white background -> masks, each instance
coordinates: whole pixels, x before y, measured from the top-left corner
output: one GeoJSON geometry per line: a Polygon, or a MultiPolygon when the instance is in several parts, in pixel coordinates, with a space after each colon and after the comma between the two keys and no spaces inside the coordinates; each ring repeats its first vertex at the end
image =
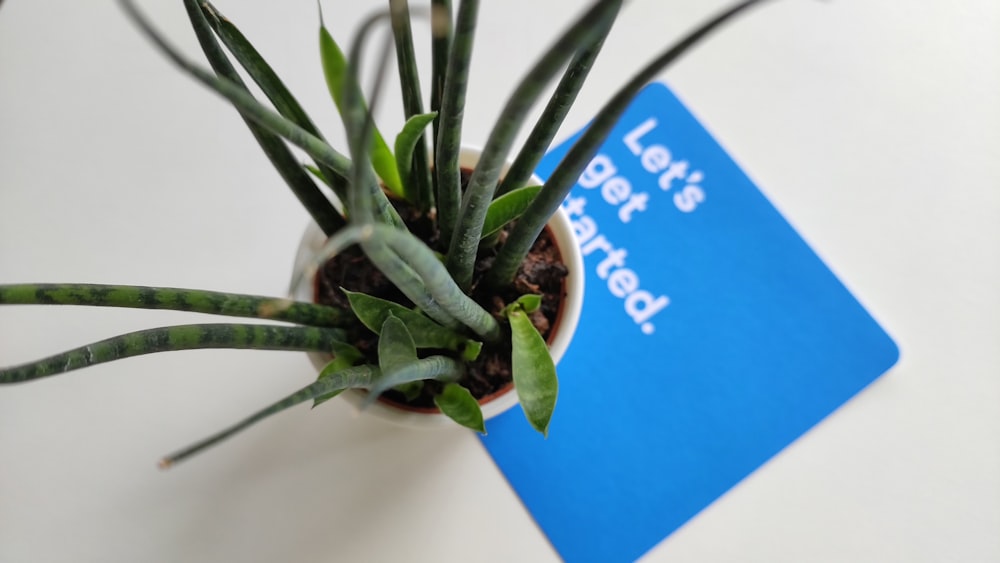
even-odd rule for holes
{"type": "MultiPolygon", "coordinates": [[[[690,522],[646,556],[647,561],[1000,561],[1000,94],[1000,5],[994,0],[842,0],[826,3],[792,0],[771,3],[700,47],[664,77],[896,339],[903,359],[895,369],[690,522]]],[[[154,469],[159,456],[215,430],[309,381],[313,375],[303,354],[212,351],[149,356],[0,390],[0,561],[552,561],[558,559],[473,436],[457,429],[430,433],[398,429],[354,413],[342,402],[288,412],[167,473],[154,469]]],[[[278,295],[284,291],[293,249],[307,219],[227,105],[180,75],[149,47],[110,0],[7,0],[0,9],[0,282],[65,281],[167,285],[278,295]]],[[[468,142],[481,144],[513,81],[583,4],[569,1],[506,0],[483,3],[465,130],[468,142]]],[[[341,135],[318,68],[315,3],[310,0],[282,2],[219,0],[220,8],[254,39],[331,138],[341,135]]],[[[723,2],[637,0],[628,5],[562,135],[581,127],[632,70],[723,2]]],[[[192,319],[172,312],[4,306],[0,311],[0,364],[13,365],[120,332],[192,319]]],[[[155,21],[190,54],[198,54],[180,2],[144,2],[155,21]]],[[[330,29],[346,44],[354,22],[380,2],[325,2],[330,29]]],[[[398,129],[398,101],[379,114],[386,130],[398,129]]]]}

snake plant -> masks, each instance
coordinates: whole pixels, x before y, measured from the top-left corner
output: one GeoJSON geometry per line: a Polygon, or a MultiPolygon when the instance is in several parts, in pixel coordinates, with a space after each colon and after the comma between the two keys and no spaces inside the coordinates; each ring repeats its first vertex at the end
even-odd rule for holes
{"type": "Polygon", "coordinates": [[[427,110],[417,69],[411,25],[425,21],[403,0],[389,0],[388,7],[360,24],[348,50],[343,50],[320,22],[319,43],[324,76],[349,141],[346,154],[332,147],[267,62],[242,33],[207,0],[182,0],[210,69],[188,59],[172,46],[129,0],[119,0],[126,14],[168,60],[236,108],[275,169],[329,239],[311,274],[339,253],[360,251],[399,291],[398,301],[346,290],[349,307],[340,308],[285,299],[184,289],[84,284],[25,284],[0,286],[0,304],[42,304],[167,309],[278,321],[285,324],[194,324],[150,329],[117,336],[27,364],[0,369],[0,384],[24,382],[128,357],[157,352],[208,348],[322,351],[332,358],[316,381],[223,430],[163,459],[166,467],[224,439],[266,417],[305,401],[317,404],[348,388],[365,389],[370,402],[391,389],[409,394],[434,381],[434,405],[459,424],[485,432],[480,405],[465,385],[468,368],[485,348],[508,350],[513,381],[528,422],[545,435],[555,406],[558,386],[554,364],[531,316],[542,300],[532,293],[507,299],[498,307],[490,307],[511,283],[527,253],[633,97],[652,79],[698,41],[760,0],[745,0],[716,15],[651,60],[612,96],[542,187],[525,185],[570,108],[622,6],[623,0],[597,0],[578,16],[518,82],[486,141],[478,164],[463,183],[458,161],[465,94],[477,22],[478,0],[460,0],[454,13],[450,0],[431,0],[432,62],[427,110]],[[384,25],[391,27],[406,116],[399,134],[387,140],[371,118],[392,49],[384,44],[375,86],[365,95],[356,76],[370,31],[384,25]],[[523,146],[514,154],[512,145],[530,110],[557,77],[557,85],[523,146]],[[372,331],[378,345],[364,352],[351,337],[361,330],[372,331]],[[418,237],[411,229],[414,216],[430,222],[433,233],[418,237]],[[256,99],[234,64],[242,68],[270,103],[256,99]],[[312,162],[302,163],[290,148],[299,148],[312,162]],[[501,167],[509,159],[514,163],[502,178],[501,167]],[[486,252],[491,262],[477,263],[486,252]]]}

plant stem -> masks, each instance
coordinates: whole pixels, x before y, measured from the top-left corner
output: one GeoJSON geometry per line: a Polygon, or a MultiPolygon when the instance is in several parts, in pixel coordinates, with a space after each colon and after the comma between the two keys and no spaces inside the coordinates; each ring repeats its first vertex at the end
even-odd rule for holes
{"type": "Polygon", "coordinates": [[[320,327],[337,327],[354,320],[349,313],[332,307],[277,298],[196,290],[139,286],[88,284],[17,284],[13,285],[0,285],[0,304],[65,305],[171,310],[237,317],[266,319],[320,327]]]}
{"type": "Polygon", "coordinates": [[[658,56],[637,74],[603,107],[590,125],[553,172],[543,189],[518,221],[498,255],[485,281],[492,286],[503,285],[513,280],[518,268],[546,223],[555,212],[633,99],[645,85],[694,45],[735,16],[764,0],[745,0],[729,8],[700,26],[658,56]]]}

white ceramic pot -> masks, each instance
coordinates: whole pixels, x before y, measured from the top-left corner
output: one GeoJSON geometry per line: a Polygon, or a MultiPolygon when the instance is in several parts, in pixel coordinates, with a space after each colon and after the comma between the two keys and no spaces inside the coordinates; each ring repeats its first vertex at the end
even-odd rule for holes
{"type": "MultiPolygon", "coordinates": [[[[548,339],[549,349],[554,361],[558,363],[568,348],[578,323],[582,307],[584,284],[583,260],[568,216],[560,208],[547,225],[559,249],[569,273],[563,282],[564,295],[554,328],[548,339]]],[[[314,301],[315,292],[314,279],[299,274],[311,264],[326,241],[326,237],[314,222],[310,222],[301,240],[296,254],[292,279],[300,281],[292,290],[292,297],[298,301],[314,301]]],[[[449,418],[437,411],[430,412],[400,407],[387,401],[378,401],[367,408],[365,412],[395,423],[419,427],[433,427],[455,424],[449,418]]],[[[480,401],[484,418],[488,420],[510,409],[518,403],[517,395],[512,385],[480,401]]],[[[460,165],[464,168],[474,168],[480,153],[477,149],[463,148],[460,157],[460,165]]],[[[319,353],[309,353],[309,358],[318,371],[330,361],[330,356],[319,353]]],[[[349,391],[340,395],[359,408],[365,392],[349,391]]],[[[528,185],[537,185],[543,182],[533,175],[528,185]]]]}

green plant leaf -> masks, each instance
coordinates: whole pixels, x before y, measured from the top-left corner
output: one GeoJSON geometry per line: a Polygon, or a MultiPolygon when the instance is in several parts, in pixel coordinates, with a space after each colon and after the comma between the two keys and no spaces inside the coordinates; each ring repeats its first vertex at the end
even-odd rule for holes
{"type": "Polygon", "coordinates": [[[236,60],[272,103],[277,111],[317,137],[321,135],[311,119],[294,96],[269,64],[240,30],[213,5],[206,0],[195,0],[199,5],[208,22],[236,60]]]}
{"type": "MultiPolygon", "coordinates": [[[[353,166],[349,159],[335,150],[327,143],[281,115],[259,103],[242,85],[208,71],[191,62],[158,31],[138,9],[132,0],[118,0],[120,4],[130,19],[137,25],[144,36],[148,39],[174,64],[190,76],[232,103],[244,117],[252,120],[268,131],[277,135],[302,149],[310,156],[338,174],[346,177],[353,166]]],[[[382,208],[392,206],[386,201],[377,203],[382,208]]]]}
{"type": "Polygon", "coordinates": [[[471,65],[471,58],[478,18],[479,0],[461,0],[453,29],[445,29],[445,36],[450,39],[450,45],[435,44],[438,57],[442,56],[441,50],[447,51],[447,62],[444,70],[439,112],[438,128],[435,141],[435,162],[437,218],[444,246],[448,246],[457,221],[462,197],[461,172],[459,157],[461,150],[461,135],[467,87],[471,65]]]}
{"type": "Polygon", "coordinates": [[[520,307],[527,313],[532,313],[536,311],[540,308],[542,300],[542,296],[537,294],[527,294],[521,296],[514,302],[513,306],[520,307]]]}
{"type": "MultiPolygon", "coordinates": [[[[327,256],[327,250],[331,245],[357,241],[361,243],[369,257],[404,294],[427,314],[433,317],[432,311],[424,304],[436,307],[452,319],[459,321],[488,342],[498,342],[501,337],[500,326],[496,319],[459,288],[430,248],[408,231],[384,225],[365,225],[361,227],[349,227],[329,240],[321,256],[327,256]],[[383,264],[372,252],[388,251],[406,268],[405,272],[409,278],[402,281],[412,282],[415,287],[408,289],[393,276],[399,272],[392,273],[387,267],[394,264],[383,264]]],[[[434,316],[441,325],[447,323],[434,316]]]]}
{"type": "MultiPolygon", "coordinates": [[[[424,113],[419,73],[414,47],[411,25],[412,15],[409,6],[408,0],[389,0],[389,9],[396,50],[396,58],[399,75],[405,117],[408,119],[424,113]]],[[[407,193],[418,209],[428,212],[433,202],[433,194],[431,184],[427,146],[421,131],[420,142],[415,142],[411,153],[413,157],[405,159],[407,172],[403,167],[398,167],[400,175],[407,193]]],[[[399,157],[397,148],[397,163],[404,161],[399,157]]]]}
{"type": "MultiPolygon", "coordinates": [[[[431,293],[422,279],[407,260],[395,252],[377,236],[368,241],[362,241],[361,245],[364,252],[371,261],[398,289],[424,313],[443,326],[454,328],[460,326],[458,320],[451,314],[444,310],[431,293]]],[[[414,237],[409,231],[402,229],[394,229],[403,236],[414,237]]]]}
{"type": "Polygon", "coordinates": [[[325,185],[330,186],[330,182],[326,177],[322,170],[315,166],[307,164],[303,164],[303,168],[317,179],[324,183],[325,185]]]}
{"type": "Polygon", "coordinates": [[[471,362],[477,359],[481,352],[483,346],[482,342],[472,340],[468,340],[465,347],[462,351],[462,356],[464,360],[471,362]]]}
{"type": "Polygon", "coordinates": [[[272,415],[294,406],[300,403],[349,388],[368,388],[382,375],[377,367],[369,365],[362,365],[344,369],[309,385],[227,428],[179,451],[164,457],[160,462],[160,467],[165,469],[195,454],[224,440],[258,422],[272,415]]]}
{"type": "MultiPolygon", "coordinates": [[[[383,239],[410,238],[410,245],[404,245],[403,255],[419,262],[433,261],[439,270],[443,270],[443,266],[437,259],[433,252],[407,230],[381,225],[349,226],[331,237],[308,265],[313,272],[323,263],[353,244],[361,244],[367,256],[400,291],[426,314],[443,326],[459,327],[459,319],[446,311],[440,302],[443,298],[446,305],[453,306],[452,297],[461,302],[464,296],[457,287],[447,288],[447,272],[443,272],[444,280],[438,280],[442,273],[426,272],[420,274],[389,246],[383,243],[383,239]],[[436,283],[433,293],[423,282],[425,275],[436,283]],[[458,296],[452,295],[452,291],[458,291],[458,296]]],[[[486,328],[485,333],[491,337],[500,335],[499,326],[486,310],[475,311],[474,300],[460,305],[459,313],[473,311],[473,317],[465,320],[473,330],[486,328]],[[490,325],[481,325],[476,319],[490,325]]],[[[304,274],[300,273],[293,284],[301,283],[304,274]]]]}
{"type": "MultiPolygon", "coordinates": [[[[396,137],[394,146],[397,168],[402,179],[409,179],[411,175],[414,152],[417,146],[423,139],[424,130],[432,123],[437,114],[432,112],[416,115],[408,119],[401,131],[396,137]]],[[[407,187],[407,192],[413,191],[407,187]]]]}
{"type": "MultiPolygon", "coordinates": [[[[329,236],[344,226],[345,221],[308,176],[301,169],[297,160],[281,138],[244,115],[245,123],[276,170],[323,231],[329,236]]],[[[227,79],[250,95],[241,78],[216,40],[212,30],[218,33],[220,16],[208,3],[197,0],[185,0],[185,7],[198,40],[212,67],[219,77],[227,79]]],[[[246,51],[230,48],[237,59],[247,68],[241,55],[246,51]]],[[[301,111],[287,90],[283,90],[293,105],[301,111]]],[[[273,88],[264,87],[265,94],[271,95],[273,88]]],[[[251,70],[250,75],[257,81],[259,75],[251,70]]],[[[279,111],[287,106],[275,103],[279,111]]],[[[270,70],[258,55],[259,62],[270,70]]],[[[284,89],[275,75],[274,80],[284,89]]],[[[330,175],[336,174],[333,170],[328,168],[330,175]]],[[[249,46],[244,37],[243,44],[249,46]]]]}
{"type": "Polygon", "coordinates": [[[252,324],[196,324],[165,327],[137,331],[110,338],[30,363],[0,369],[0,385],[37,379],[116,360],[154,353],[184,350],[229,348],[234,349],[308,351],[329,351],[344,338],[344,330],[327,328],[252,324]]]}
{"type": "MultiPolygon", "coordinates": [[[[453,15],[451,0],[431,0],[432,71],[430,109],[434,111],[440,111],[451,42],[453,15]]],[[[440,115],[435,121],[431,147],[437,147],[440,115]]]]}
{"type": "Polygon", "coordinates": [[[402,393],[407,401],[412,401],[418,397],[423,389],[424,383],[423,381],[414,381],[395,386],[394,390],[402,393]]]}
{"type": "Polygon", "coordinates": [[[514,386],[526,417],[533,428],[547,437],[548,428],[558,395],[558,382],[554,363],[545,342],[522,307],[516,305],[507,311],[512,337],[512,369],[514,386]]]}
{"type": "MultiPolygon", "coordinates": [[[[615,18],[623,0],[602,0],[592,4],[590,9],[571,25],[527,72],[513,91],[492,128],[463,194],[454,232],[448,247],[446,266],[459,286],[468,292],[471,287],[486,211],[495,194],[504,164],[517,133],[535,102],[545,90],[549,81],[563,68],[576,52],[604,34],[607,23],[615,18]]],[[[466,5],[463,0],[459,11],[466,5]]]]}
{"type": "MultiPolygon", "coordinates": [[[[216,7],[206,0],[188,0],[197,2],[212,28],[242,67],[243,67],[280,114],[296,123],[304,129],[319,138],[323,136],[296,99],[263,57],[235,25],[220,13],[216,7]]],[[[324,170],[324,180],[342,202],[346,199],[348,179],[329,167],[320,164],[319,168],[324,170]]]]}
{"type": "Polygon", "coordinates": [[[565,70],[563,76],[549,100],[544,110],[505,175],[503,180],[497,190],[496,195],[502,195],[526,184],[546,152],[572,106],[602,47],[605,39],[613,26],[615,17],[606,22],[603,35],[576,53],[565,70]]]}
{"type": "Polygon", "coordinates": [[[416,349],[413,338],[402,321],[390,313],[385,320],[379,335],[378,350],[379,366],[384,375],[388,375],[404,366],[417,360],[416,349]]]}
{"type": "Polygon", "coordinates": [[[513,190],[492,201],[487,211],[484,223],[481,239],[487,238],[497,233],[508,223],[518,218],[530,204],[533,199],[542,188],[542,186],[529,186],[513,190]]]}
{"type": "Polygon", "coordinates": [[[512,281],[525,257],[547,222],[556,211],[604,142],[634,98],[649,82],[659,76],[667,67],[700,41],[745,10],[760,4],[762,0],[744,0],[729,7],[696,28],[663,52],[627,81],[601,109],[584,132],[576,141],[547,179],[545,186],[522,216],[501,248],[485,280],[488,286],[498,287],[512,281]]]}
{"type": "Polygon", "coordinates": [[[488,342],[497,342],[500,338],[500,328],[494,317],[460,289],[444,266],[424,243],[410,233],[396,229],[389,230],[378,226],[373,229],[396,255],[405,261],[420,278],[428,291],[433,297],[433,302],[488,342]]]}
{"type": "Polygon", "coordinates": [[[431,356],[427,358],[412,361],[401,365],[390,373],[383,373],[371,386],[368,395],[362,403],[362,409],[376,401],[380,394],[387,390],[409,382],[424,380],[434,380],[448,382],[458,381],[463,372],[463,365],[454,359],[443,356],[431,356]]]}
{"type": "Polygon", "coordinates": [[[237,317],[268,319],[304,325],[326,327],[343,326],[350,321],[350,315],[344,311],[331,307],[279,298],[176,288],[95,284],[13,284],[0,286],[0,304],[67,305],[173,310],[237,317]]]}
{"type": "Polygon", "coordinates": [[[486,435],[483,416],[480,406],[468,389],[456,383],[447,383],[441,393],[434,398],[434,402],[441,412],[459,424],[486,435]]]}
{"type": "MultiPolygon", "coordinates": [[[[326,365],[318,376],[317,381],[329,378],[351,367],[364,358],[363,354],[353,346],[345,343],[335,343],[333,349],[333,359],[326,365]]],[[[341,393],[344,389],[340,389],[318,397],[314,399],[313,408],[333,398],[341,393]]]]}
{"type": "MultiPolygon", "coordinates": [[[[342,101],[343,91],[348,64],[346,57],[325,26],[321,25],[320,32],[320,50],[322,66],[329,91],[339,111],[343,113],[342,101]]],[[[373,132],[371,151],[369,157],[377,175],[391,192],[402,198],[407,198],[395,160],[383,137],[376,128],[373,132]]]]}
{"type": "Polygon", "coordinates": [[[469,339],[448,328],[442,326],[420,313],[407,308],[397,303],[360,293],[341,289],[347,296],[354,313],[365,326],[377,334],[381,331],[387,318],[391,315],[402,321],[413,340],[416,348],[439,348],[459,351],[469,346],[469,339]]]}

